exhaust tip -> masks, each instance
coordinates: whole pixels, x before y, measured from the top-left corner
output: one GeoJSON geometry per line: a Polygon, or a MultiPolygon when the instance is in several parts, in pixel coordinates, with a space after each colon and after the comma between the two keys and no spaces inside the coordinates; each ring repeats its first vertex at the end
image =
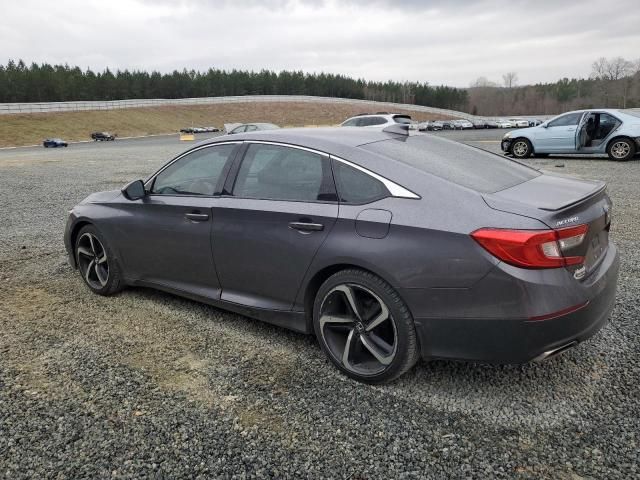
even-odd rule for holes
{"type": "Polygon", "coordinates": [[[568,343],[554,349],[550,350],[544,352],[533,360],[535,362],[541,362],[550,358],[557,356],[578,344],[578,342],[574,340],[574,341],[568,343]]]}

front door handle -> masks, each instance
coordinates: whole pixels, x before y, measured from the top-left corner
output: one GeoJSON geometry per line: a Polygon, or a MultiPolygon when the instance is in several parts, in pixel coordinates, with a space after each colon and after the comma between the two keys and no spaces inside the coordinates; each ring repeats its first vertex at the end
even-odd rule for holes
{"type": "Polygon", "coordinates": [[[185,213],[185,218],[191,221],[196,222],[203,222],[208,220],[210,215],[206,214],[196,213],[187,213],[186,215],[185,213]]]}
{"type": "Polygon", "coordinates": [[[324,228],[324,224],[305,222],[291,222],[288,224],[289,228],[304,232],[318,231],[322,231],[324,228]]]}

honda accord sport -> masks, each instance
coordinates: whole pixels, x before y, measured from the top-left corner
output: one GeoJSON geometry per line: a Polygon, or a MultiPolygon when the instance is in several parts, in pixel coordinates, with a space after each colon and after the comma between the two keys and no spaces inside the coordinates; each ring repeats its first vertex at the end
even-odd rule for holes
{"type": "Polygon", "coordinates": [[[92,194],[71,210],[64,239],[70,262],[93,293],[109,296],[126,286],[152,287],[315,336],[331,362],[346,375],[369,384],[390,381],[410,369],[419,359],[441,358],[500,363],[521,363],[553,356],[594,335],[606,322],[614,303],[619,265],[617,249],[609,240],[612,207],[604,183],[542,173],[519,162],[444,139],[426,135],[410,135],[404,124],[382,130],[337,128],[268,130],[214,138],[185,151],[146,179],[134,181],[121,190],[92,194]]]}

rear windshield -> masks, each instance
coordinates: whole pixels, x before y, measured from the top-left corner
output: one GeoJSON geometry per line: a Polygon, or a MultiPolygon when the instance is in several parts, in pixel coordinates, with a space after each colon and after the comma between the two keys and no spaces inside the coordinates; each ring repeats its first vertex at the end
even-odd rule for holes
{"type": "Polygon", "coordinates": [[[411,122],[411,117],[407,115],[395,115],[394,114],[393,119],[395,123],[404,124],[410,124],[411,122]]]}
{"type": "Polygon", "coordinates": [[[537,170],[500,156],[487,153],[475,148],[450,142],[434,137],[420,135],[416,136],[382,141],[364,145],[360,148],[403,162],[421,170],[467,188],[483,193],[492,193],[514,186],[532,179],[540,175],[537,170]]]}

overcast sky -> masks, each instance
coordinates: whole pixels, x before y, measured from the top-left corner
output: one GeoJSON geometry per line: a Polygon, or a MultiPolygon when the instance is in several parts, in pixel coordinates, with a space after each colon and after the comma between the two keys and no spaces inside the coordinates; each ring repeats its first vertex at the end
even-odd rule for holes
{"type": "Polygon", "coordinates": [[[592,62],[599,57],[621,56],[633,60],[640,58],[640,11],[637,0],[470,1],[366,0],[235,1],[217,0],[3,0],[0,24],[0,63],[21,58],[27,62],[65,63],[102,70],[106,67],[169,71],[183,68],[294,69],[309,72],[333,72],[374,80],[409,80],[466,87],[480,75],[497,82],[506,71],[517,71],[520,84],[554,81],[562,77],[583,77],[589,75],[592,62]]]}

